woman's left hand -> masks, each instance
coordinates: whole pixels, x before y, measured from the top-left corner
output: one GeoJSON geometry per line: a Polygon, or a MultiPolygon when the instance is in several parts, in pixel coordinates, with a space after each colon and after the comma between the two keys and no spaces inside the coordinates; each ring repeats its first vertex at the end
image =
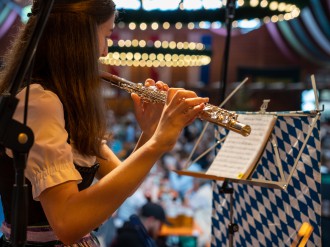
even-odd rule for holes
{"type": "MultiPolygon", "coordinates": [[[[150,138],[153,134],[155,130],[157,127],[159,120],[163,110],[164,104],[158,103],[148,103],[142,100],[137,94],[133,93],[131,94],[134,104],[134,108],[137,121],[140,127],[144,134],[145,134],[150,138]]],[[[152,86],[156,86],[158,90],[163,91],[167,91],[169,87],[168,86],[167,84],[161,81],[156,82],[152,79],[148,79],[144,82],[146,87],[152,86]]]]}

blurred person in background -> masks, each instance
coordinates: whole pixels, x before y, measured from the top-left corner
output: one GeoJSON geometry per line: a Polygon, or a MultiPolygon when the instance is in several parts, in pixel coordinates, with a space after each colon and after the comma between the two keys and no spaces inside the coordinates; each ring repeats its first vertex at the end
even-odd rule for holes
{"type": "Polygon", "coordinates": [[[128,221],[126,221],[122,227],[118,229],[116,237],[113,242],[110,246],[113,247],[159,247],[163,244],[157,241],[159,236],[160,231],[163,224],[169,224],[166,219],[166,215],[163,207],[159,204],[151,202],[147,202],[146,204],[142,206],[140,211],[138,215],[134,214],[130,216],[128,221]]]}

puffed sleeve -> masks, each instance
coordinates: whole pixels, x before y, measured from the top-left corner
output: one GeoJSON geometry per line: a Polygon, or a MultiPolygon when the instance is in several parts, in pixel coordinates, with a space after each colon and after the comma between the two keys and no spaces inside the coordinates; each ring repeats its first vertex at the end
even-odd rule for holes
{"type": "MultiPolygon", "coordinates": [[[[67,143],[68,134],[65,128],[65,124],[63,106],[58,97],[53,92],[43,89],[39,84],[32,84],[30,88],[28,110],[28,117],[27,124],[33,131],[35,140],[33,145],[30,150],[25,171],[25,175],[32,185],[33,198],[37,201],[40,194],[46,189],[68,181],[75,181],[80,182],[82,179],[79,173],[74,167],[72,150],[70,144],[67,143]]],[[[21,122],[23,118],[25,90],[23,90],[17,96],[20,100],[19,104],[14,115],[14,119],[21,122]]]]}

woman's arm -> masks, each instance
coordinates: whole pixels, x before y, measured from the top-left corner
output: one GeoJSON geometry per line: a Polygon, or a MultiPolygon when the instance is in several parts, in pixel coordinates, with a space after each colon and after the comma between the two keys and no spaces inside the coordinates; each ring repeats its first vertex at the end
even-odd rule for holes
{"type": "MultiPolygon", "coordinates": [[[[134,103],[134,110],[137,121],[142,132],[138,141],[133,151],[133,152],[139,148],[152,137],[158,125],[160,117],[164,107],[164,105],[160,103],[149,103],[145,102],[136,94],[132,92],[131,96],[134,103]]],[[[146,87],[155,86],[160,91],[168,91],[169,88],[167,84],[161,81],[156,82],[152,79],[148,79],[144,82],[146,87]]]]}
{"type": "Polygon", "coordinates": [[[101,148],[101,152],[102,158],[97,158],[96,163],[97,161],[100,165],[98,170],[96,174],[96,178],[99,179],[101,179],[121,164],[121,161],[113,152],[108,146],[107,144],[103,144],[101,148]]]}
{"type": "MultiPolygon", "coordinates": [[[[142,132],[134,148],[133,152],[145,144],[152,136],[159,122],[160,117],[164,106],[163,104],[147,103],[142,101],[140,97],[136,94],[132,92],[131,96],[134,103],[134,109],[136,118],[140,128],[141,128],[142,132]]],[[[120,160],[105,144],[102,148],[102,156],[108,158],[105,160],[101,158],[97,161],[101,164],[96,175],[96,178],[100,179],[104,176],[110,172],[122,162],[120,160]]],[[[165,91],[169,89],[167,84],[160,81],[155,82],[153,79],[148,79],[144,82],[146,87],[152,86],[156,86],[158,90],[165,91]]],[[[103,76],[107,74],[106,72],[102,72],[103,76]]]]}
{"type": "Polygon", "coordinates": [[[74,243],[97,227],[116,211],[126,198],[132,194],[136,188],[143,180],[157,159],[158,160],[164,151],[159,149],[150,141],[134,153],[127,159],[95,184],[88,188],[82,191],[78,191],[76,181],[69,182],[46,189],[39,197],[48,220],[60,240],[67,244],[74,243]]]}
{"type": "Polygon", "coordinates": [[[190,91],[170,89],[168,93],[168,97],[161,118],[153,136],[142,146],[121,163],[117,159],[113,157],[113,152],[109,153],[104,162],[108,162],[113,170],[92,186],[84,190],[79,192],[77,186],[76,181],[71,181],[49,188],[42,192],[39,198],[50,224],[59,238],[66,244],[72,244],[97,227],[113,214],[128,196],[132,194],[148,173],[155,162],[166,152],[173,148],[182,129],[188,124],[193,121],[203,108],[208,99],[196,97],[196,94],[190,91]]]}

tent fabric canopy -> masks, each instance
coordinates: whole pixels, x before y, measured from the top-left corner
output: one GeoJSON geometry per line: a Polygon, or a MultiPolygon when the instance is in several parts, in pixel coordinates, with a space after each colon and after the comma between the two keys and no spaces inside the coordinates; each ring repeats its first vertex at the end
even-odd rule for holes
{"type": "MultiPolygon", "coordinates": [[[[326,0],[286,0],[280,2],[292,3],[302,9],[300,16],[292,20],[266,24],[269,31],[277,45],[288,58],[296,60],[303,58],[312,63],[326,67],[330,66],[330,1],[326,0]]],[[[158,10],[146,11],[142,9],[136,10],[120,9],[119,21],[127,23],[133,22],[138,23],[164,22],[175,23],[177,22],[186,23],[202,21],[216,21],[225,22],[226,14],[226,9],[223,7],[219,9],[209,10],[204,9],[187,11],[180,10],[162,11],[158,10]]],[[[12,0],[2,0],[0,3],[0,40],[6,34],[17,18],[23,18],[22,16],[24,6],[18,4],[12,0]]],[[[272,12],[267,8],[243,6],[235,9],[235,20],[259,18],[276,14],[276,11],[272,12]]]]}
{"type": "Polygon", "coordinates": [[[310,0],[309,5],[303,9],[301,15],[297,18],[287,22],[270,23],[266,26],[278,46],[283,52],[286,55],[291,59],[298,60],[302,57],[310,62],[321,66],[330,67],[330,2],[326,0],[310,0]]]}

